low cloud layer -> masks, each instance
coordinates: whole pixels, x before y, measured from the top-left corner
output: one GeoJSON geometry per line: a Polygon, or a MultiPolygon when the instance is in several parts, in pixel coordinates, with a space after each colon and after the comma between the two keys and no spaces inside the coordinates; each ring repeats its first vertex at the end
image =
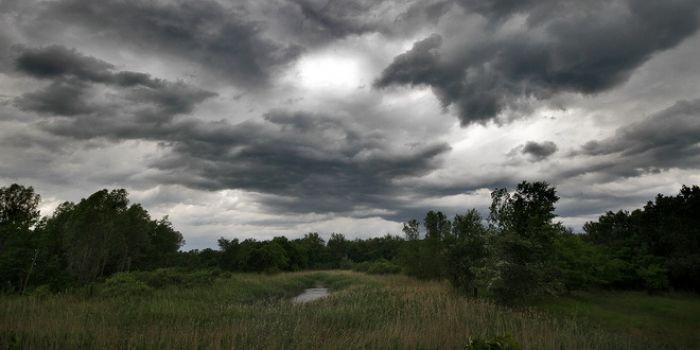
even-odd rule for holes
{"type": "Polygon", "coordinates": [[[625,176],[638,176],[648,173],[656,173],[674,168],[681,169],[695,169],[700,163],[700,99],[689,101],[680,101],[667,108],[655,113],[640,121],[618,128],[613,136],[600,140],[593,140],[586,143],[573,154],[580,156],[589,156],[597,160],[585,171],[604,173],[612,177],[625,176]]]}

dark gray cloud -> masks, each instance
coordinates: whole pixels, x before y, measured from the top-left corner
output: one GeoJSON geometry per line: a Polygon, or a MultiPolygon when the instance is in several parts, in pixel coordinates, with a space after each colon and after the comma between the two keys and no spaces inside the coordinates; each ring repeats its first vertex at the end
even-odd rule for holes
{"type": "Polygon", "coordinates": [[[69,122],[45,124],[45,129],[57,134],[79,138],[141,139],[160,142],[164,146],[163,155],[149,165],[162,172],[151,180],[159,183],[178,184],[193,188],[211,190],[234,188],[274,195],[261,200],[275,210],[299,212],[349,212],[359,207],[398,206],[399,202],[391,200],[388,195],[398,193],[399,188],[392,183],[398,178],[425,175],[437,166],[441,155],[450,150],[447,145],[439,143],[413,146],[407,150],[388,149],[386,135],[361,129],[357,126],[339,119],[300,112],[275,111],[267,115],[264,122],[246,122],[234,125],[226,122],[205,122],[190,118],[154,125],[139,122],[135,119],[121,119],[118,123],[90,117],[73,119],[69,122]],[[88,132],[83,125],[93,125],[88,132]]]}
{"type": "Polygon", "coordinates": [[[26,111],[31,111],[39,113],[60,116],[68,116],[88,113],[92,112],[92,108],[88,104],[86,100],[86,95],[90,93],[88,84],[75,79],[53,81],[49,86],[37,91],[26,93],[14,100],[15,105],[20,109],[26,111]]]}
{"type": "Polygon", "coordinates": [[[433,25],[454,5],[450,1],[418,0],[357,0],[353,1],[331,0],[287,0],[277,1],[261,1],[273,8],[276,15],[279,19],[273,26],[281,28],[284,32],[283,36],[296,42],[307,48],[312,48],[354,35],[361,35],[369,33],[379,33],[388,38],[410,36],[423,29],[426,24],[433,25]]]}
{"type": "Polygon", "coordinates": [[[572,155],[584,155],[594,157],[594,161],[579,168],[571,170],[583,173],[601,173],[611,177],[628,176],[638,176],[644,174],[654,173],[673,168],[686,169],[693,169],[700,166],[700,99],[689,101],[680,101],[669,107],[656,113],[641,121],[618,128],[614,135],[606,139],[591,141],[585,144],[572,155]]]}
{"type": "Polygon", "coordinates": [[[516,149],[522,154],[531,157],[535,161],[540,161],[545,159],[555,153],[558,149],[557,145],[551,141],[545,141],[540,143],[533,141],[529,141],[520,146],[516,149]]]}
{"type": "Polygon", "coordinates": [[[571,92],[593,94],[612,88],[627,80],[633,71],[657,52],[673,47],[697,30],[699,2],[692,0],[665,2],[625,1],[577,2],[564,1],[505,1],[486,2],[464,1],[463,5],[486,15],[492,28],[485,33],[487,40],[474,42],[469,36],[442,37],[435,35],[416,43],[411,50],[395,58],[375,82],[375,87],[382,88],[394,85],[422,85],[431,87],[444,106],[454,105],[463,125],[475,122],[484,123],[493,119],[506,108],[516,108],[521,99],[546,99],[560,92],[571,92]],[[517,13],[528,17],[520,32],[504,35],[498,31],[506,19],[517,13]]]}
{"type": "Polygon", "coordinates": [[[21,52],[15,61],[16,68],[20,71],[31,76],[38,78],[52,78],[70,76],[74,77],[80,80],[85,80],[93,82],[104,82],[110,79],[108,71],[114,67],[110,64],[104,61],[88,56],[82,54],[73,49],[57,45],[54,45],[46,47],[21,49],[21,52]]]}
{"type": "MultiPolygon", "coordinates": [[[[196,105],[216,94],[180,82],[170,82],[152,77],[144,73],[124,71],[115,71],[112,64],[61,46],[21,49],[14,61],[18,72],[38,79],[52,81],[49,85],[37,91],[25,93],[14,100],[15,104],[19,109],[52,116],[73,116],[77,118],[68,122],[88,118],[95,118],[100,121],[97,125],[108,123],[113,126],[118,118],[125,119],[123,111],[131,109],[133,122],[156,123],[169,120],[176,115],[191,113],[196,105]],[[103,88],[108,88],[107,93],[99,94],[103,88]]],[[[86,135],[100,131],[90,128],[79,132],[86,135]]]]}
{"type": "Polygon", "coordinates": [[[280,73],[307,51],[349,36],[378,32],[391,38],[420,30],[425,21],[432,21],[447,10],[449,2],[427,3],[418,1],[419,7],[408,2],[392,0],[358,0],[354,1],[320,0],[292,0],[238,1],[202,0],[195,3],[183,0],[144,1],[136,0],[108,0],[97,2],[86,0],[67,0],[47,1],[27,0],[23,2],[9,1],[2,7],[14,18],[23,18],[15,27],[24,36],[42,42],[59,42],[77,45],[69,39],[78,36],[86,39],[86,43],[104,50],[109,46],[116,46],[170,62],[193,64],[202,71],[211,73],[208,78],[221,79],[249,89],[269,88],[280,73]]]}
{"type": "Polygon", "coordinates": [[[159,183],[178,184],[193,188],[212,190],[235,188],[274,195],[263,201],[277,210],[330,212],[349,211],[365,206],[371,208],[392,202],[386,195],[399,191],[392,181],[405,177],[419,176],[429,173],[449,147],[443,143],[414,144],[393,149],[387,134],[366,129],[353,121],[330,115],[279,110],[267,113],[261,121],[250,121],[234,124],[224,121],[204,121],[187,115],[213,94],[182,83],[156,79],[141,73],[114,71],[113,65],[62,47],[49,47],[22,51],[16,60],[18,70],[27,75],[51,82],[47,87],[21,95],[14,102],[19,108],[47,116],[36,123],[41,129],[52,134],[78,140],[106,139],[118,142],[125,140],[145,140],[159,142],[164,148],[162,156],[149,164],[161,174],[152,180],[159,183]],[[43,59],[53,53],[59,54],[60,60],[45,64],[43,59]]]}
{"type": "Polygon", "coordinates": [[[221,234],[298,234],[293,230],[321,229],[387,232],[395,222],[422,216],[430,207],[453,214],[472,206],[486,210],[489,188],[512,187],[523,180],[555,183],[562,197],[559,213],[578,221],[609,209],[637,207],[657,192],[677,191],[676,183],[697,181],[700,129],[698,100],[681,102],[633,124],[636,114],[700,95],[693,83],[698,74],[693,65],[699,45],[698,24],[698,1],[570,0],[379,0],[207,0],[192,2],[181,0],[52,0],[0,0],[0,180],[31,184],[52,200],[77,199],[99,187],[126,187],[141,201],[182,224],[190,242],[199,233],[208,244],[221,234]],[[457,129],[431,96],[420,93],[385,93],[384,88],[413,85],[430,87],[442,106],[459,114],[462,124],[490,124],[457,129]],[[358,89],[327,84],[306,84],[315,77],[357,80],[358,89]],[[377,91],[364,88],[369,76],[375,76],[377,91]],[[415,42],[412,48],[397,56],[407,39],[415,42]],[[531,113],[534,118],[501,123],[531,113]],[[608,135],[586,144],[592,135],[608,135]]]}
{"type": "Polygon", "coordinates": [[[262,24],[251,18],[241,6],[225,6],[214,0],[202,0],[195,3],[188,1],[167,1],[147,2],[135,0],[109,0],[97,2],[81,0],[65,0],[42,3],[38,23],[42,30],[77,28],[87,30],[93,38],[111,41],[124,46],[158,55],[169,55],[195,62],[205,69],[213,71],[218,75],[249,87],[256,87],[267,84],[271,75],[279,68],[297,58],[302,49],[298,45],[275,41],[264,36],[262,24]]]}
{"type": "Polygon", "coordinates": [[[301,112],[279,111],[269,112],[263,123],[244,123],[239,125],[190,123],[182,131],[192,133],[189,137],[171,141],[171,155],[155,162],[154,166],[173,175],[168,181],[205,189],[239,188],[276,195],[262,201],[277,209],[298,212],[348,212],[361,207],[389,207],[399,205],[388,196],[400,190],[392,181],[405,177],[421,176],[431,172],[438,164],[440,156],[450,149],[447,145],[439,143],[419,145],[402,149],[390,149],[386,134],[365,130],[356,124],[337,118],[301,112]]]}
{"type": "Polygon", "coordinates": [[[360,34],[380,30],[383,26],[375,21],[368,20],[367,14],[371,12],[385,1],[343,1],[291,0],[296,6],[296,11],[301,12],[293,16],[296,20],[301,22],[299,25],[308,32],[306,34],[314,34],[320,39],[327,38],[340,38],[354,34],[360,34]]]}

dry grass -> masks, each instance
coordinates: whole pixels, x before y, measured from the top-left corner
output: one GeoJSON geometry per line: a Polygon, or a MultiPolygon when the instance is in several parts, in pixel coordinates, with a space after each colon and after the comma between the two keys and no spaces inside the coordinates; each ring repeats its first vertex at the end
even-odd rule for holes
{"type": "Polygon", "coordinates": [[[272,276],[238,274],[209,286],[185,289],[172,287],[158,291],[147,297],[116,298],[86,297],[74,294],[39,297],[4,297],[0,302],[0,348],[70,349],[89,348],[152,349],[249,349],[254,348],[277,349],[318,349],[403,348],[436,349],[463,348],[469,336],[485,336],[511,334],[527,349],[645,349],[651,347],[648,342],[581,326],[574,320],[555,319],[542,313],[504,309],[484,300],[470,300],[454,294],[445,283],[417,281],[403,276],[370,276],[359,273],[336,271],[281,274],[272,276]],[[287,298],[318,281],[333,289],[332,297],[301,305],[292,304],[287,298]]]}

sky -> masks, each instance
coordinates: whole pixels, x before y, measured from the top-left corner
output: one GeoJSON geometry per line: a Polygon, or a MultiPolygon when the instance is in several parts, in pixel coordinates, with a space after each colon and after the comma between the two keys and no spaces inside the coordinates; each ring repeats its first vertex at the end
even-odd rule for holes
{"type": "Polygon", "coordinates": [[[48,216],[62,201],[77,201],[103,188],[126,188],[133,203],[141,203],[156,219],[167,215],[186,240],[185,250],[215,247],[217,237],[267,239],[280,235],[297,238],[308,232],[340,232],[353,239],[401,233],[402,223],[435,208],[451,216],[475,207],[486,216],[492,189],[517,185],[521,181],[547,181],[558,189],[557,219],[575,230],[609,210],[640,208],[657,194],[675,195],[682,185],[700,184],[700,2],[696,0],[641,1],[635,0],[197,0],[0,0],[0,187],[15,183],[33,186],[42,197],[41,213],[48,216]]]}

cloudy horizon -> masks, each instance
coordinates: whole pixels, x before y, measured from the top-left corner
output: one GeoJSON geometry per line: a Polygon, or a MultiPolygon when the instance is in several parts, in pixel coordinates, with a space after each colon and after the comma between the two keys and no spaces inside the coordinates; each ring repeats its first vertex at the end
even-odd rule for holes
{"type": "Polygon", "coordinates": [[[682,185],[700,184],[700,32],[700,2],[695,0],[651,1],[624,0],[583,2],[572,0],[520,1],[437,0],[419,1],[381,0],[147,1],[131,0],[0,0],[0,187],[15,183],[33,186],[42,197],[42,215],[49,215],[60,202],[79,200],[102,188],[124,188],[155,217],[168,216],[187,241],[185,249],[215,247],[217,237],[266,239],[279,235],[298,237],[308,232],[340,232],[353,239],[401,233],[401,223],[436,208],[451,216],[475,207],[485,215],[493,188],[512,187],[524,180],[549,182],[558,189],[557,219],[575,229],[609,210],[640,208],[657,194],[676,194],[682,185]]]}

